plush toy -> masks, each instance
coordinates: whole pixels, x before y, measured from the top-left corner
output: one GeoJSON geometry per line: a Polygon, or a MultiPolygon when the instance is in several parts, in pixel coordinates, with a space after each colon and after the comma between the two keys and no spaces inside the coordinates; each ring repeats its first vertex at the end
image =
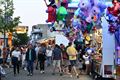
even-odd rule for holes
{"type": "Polygon", "coordinates": [[[49,0],[52,2],[48,5],[47,5],[46,0],[44,0],[46,4],[48,8],[46,11],[48,14],[48,20],[47,18],[46,22],[50,22],[54,23],[56,20],[56,10],[57,6],[55,5],[55,1],[53,0],[49,0]]]}
{"type": "Polygon", "coordinates": [[[109,27],[109,32],[111,33],[115,33],[116,30],[114,25],[111,24],[109,27]]]}
{"type": "Polygon", "coordinates": [[[78,7],[80,8],[80,15],[83,16],[84,16],[88,17],[89,15],[89,11],[91,6],[89,0],[80,0],[78,7]],[[83,15],[81,15],[81,14],[82,14],[83,15]]]}
{"type": "Polygon", "coordinates": [[[81,10],[86,10],[90,8],[90,5],[89,0],[80,0],[79,5],[78,5],[81,10]]]}
{"type": "Polygon", "coordinates": [[[117,46],[116,48],[119,55],[118,57],[120,57],[120,46],[117,46]]]}
{"type": "Polygon", "coordinates": [[[68,8],[68,0],[60,0],[62,1],[60,2],[65,4],[64,7],[67,8],[68,8]]]}
{"type": "Polygon", "coordinates": [[[119,16],[118,15],[120,12],[120,2],[116,1],[118,0],[114,0],[112,1],[113,7],[108,7],[108,9],[109,13],[115,16],[119,16]]]}
{"type": "Polygon", "coordinates": [[[75,28],[79,27],[81,25],[80,22],[80,18],[79,20],[78,16],[74,16],[74,18],[72,18],[71,22],[72,20],[72,26],[75,28]]]}
{"type": "Polygon", "coordinates": [[[65,21],[65,18],[67,14],[67,11],[65,7],[64,8],[65,4],[63,3],[61,3],[61,7],[58,8],[57,15],[57,21],[65,21]]]}

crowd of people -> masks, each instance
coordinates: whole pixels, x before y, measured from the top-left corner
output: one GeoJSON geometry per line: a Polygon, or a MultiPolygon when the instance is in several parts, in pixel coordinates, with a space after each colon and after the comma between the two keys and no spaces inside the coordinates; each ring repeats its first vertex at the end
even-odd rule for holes
{"type": "Polygon", "coordinates": [[[57,72],[59,72],[60,76],[67,74],[71,76],[74,75],[76,75],[76,77],[79,77],[79,74],[89,74],[90,72],[90,66],[91,54],[88,53],[92,52],[91,53],[95,50],[93,49],[91,49],[90,44],[86,45],[86,47],[82,47],[82,45],[78,50],[75,46],[73,42],[72,44],[71,42],[67,45],[69,46],[65,46],[64,44],[56,45],[58,44],[51,45],[47,45],[38,43],[34,46],[31,44],[26,45],[28,46],[14,46],[11,50],[8,48],[5,50],[1,50],[2,55],[1,64],[2,62],[3,66],[8,65],[6,66],[11,67],[13,68],[14,76],[15,76],[20,73],[20,68],[23,67],[21,68],[28,71],[27,77],[28,76],[32,76],[34,72],[34,64],[36,70],[40,70],[41,75],[42,74],[48,71],[45,71],[45,67],[51,67],[52,65],[52,75],[55,75],[56,73],[56,70],[58,70],[57,72]]]}

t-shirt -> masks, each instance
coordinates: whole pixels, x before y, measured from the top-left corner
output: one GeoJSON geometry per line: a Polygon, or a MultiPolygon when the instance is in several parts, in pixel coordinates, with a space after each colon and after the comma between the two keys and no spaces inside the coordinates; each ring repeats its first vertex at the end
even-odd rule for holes
{"type": "Polygon", "coordinates": [[[13,58],[14,57],[17,57],[18,59],[19,60],[20,60],[21,52],[19,51],[14,50],[12,53],[13,58]]]}
{"type": "Polygon", "coordinates": [[[36,54],[37,57],[39,51],[39,47],[37,47],[35,48],[36,54]]]}
{"type": "Polygon", "coordinates": [[[72,46],[71,46],[67,48],[67,53],[69,56],[69,60],[76,60],[77,58],[76,54],[77,56],[77,50],[72,46]]]}
{"type": "Polygon", "coordinates": [[[53,57],[53,60],[61,60],[61,53],[62,53],[61,49],[57,48],[56,47],[53,51],[53,55],[52,53],[53,57]]]}
{"type": "Polygon", "coordinates": [[[52,55],[52,50],[46,50],[46,55],[47,57],[51,57],[52,55]]]}
{"type": "Polygon", "coordinates": [[[89,56],[83,55],[84,61],[85,59],[85,64],[89,64],[90,63],[89,60],[89,56]]]}

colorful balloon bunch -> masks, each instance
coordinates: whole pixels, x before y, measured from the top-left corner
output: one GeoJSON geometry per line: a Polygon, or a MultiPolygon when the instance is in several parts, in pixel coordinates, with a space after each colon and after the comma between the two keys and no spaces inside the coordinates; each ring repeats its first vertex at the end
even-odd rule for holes
{"type": "Polygon", "coordinates": [[[44,0],[48,8],[46,12],[48,13],[48,18],[46,22],[50,22],[54,23],[56,21],[61,21],[59,20],[64,21],[65,21],[65,18],[67,14],[67,10],[66,10],[68,3],[68,1],[66,0],[49,0],[50,2],[50,4],[47,4],[46,0],[44,0]]]}
{"type": "Polygon", "coordinates": [[[46,0],[44,0],[46,4],[46,6],[49,8],[45,11],[48,13],[48,20],[47,18],[46,22],[55,22],[56,20],[56,9],[57,7],[54,3],[56,2],[54,0],[50,0],[50,4],[47,4],[46,0]]]}
{"type": "Polygon", "coordinates": [[[112,7],[108,7],[107,10],[108,21],[107,19],[108,23],[109,21],[109,32],[113,34],[114,32],[115,34],[116,30],[117,32],[120,27],[120,2],[116,1],[118,0],[113,0],[112,2],[113,6],[112,7]]]}
{"type": "MultiPolygon", "coordinates": [[[[91,31],[92,29],[93,31],[97,29],[96,28],[100,25],[101,25],[101,17],[103,16],[104,12],[107,7],[105,4],[105,1],[103,0],[80,0],[78,7],[78,8],[74,14],[76,15],[74,16],[79,16],[80,17],[80,21],[81,27],[83,31],[87,31],[89,34],[91,31]]],[[[78,25],[80,24],[75,24],[78,25]]],[[[73,23],[74,25],[74,22],[73,23]]]]}

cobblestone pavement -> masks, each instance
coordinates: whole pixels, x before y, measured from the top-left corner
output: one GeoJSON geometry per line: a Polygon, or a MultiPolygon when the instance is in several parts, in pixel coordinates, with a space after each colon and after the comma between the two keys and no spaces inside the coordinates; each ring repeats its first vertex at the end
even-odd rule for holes
{"type": "Polygon", "coordinates": [[[6,69],[7,73],[8,73],[5,78],[1,79],[4,80],[92,80],[89,76],[85,75],[80,75],[80,77],[78,78],[74,76],[72,77],[69,76],[71,75],[65,75],[61,76],[57,73],[54,75],[52,75],[52,71],[51,67],[50,67],[46,69],[44,74],[41,74],[39,70],[34,70],[34,75],[32,76],[27,76],[27,71],[23,70],[21,70],[19,75],[17,75],[14,77],[12,69],[6,69]]]}

